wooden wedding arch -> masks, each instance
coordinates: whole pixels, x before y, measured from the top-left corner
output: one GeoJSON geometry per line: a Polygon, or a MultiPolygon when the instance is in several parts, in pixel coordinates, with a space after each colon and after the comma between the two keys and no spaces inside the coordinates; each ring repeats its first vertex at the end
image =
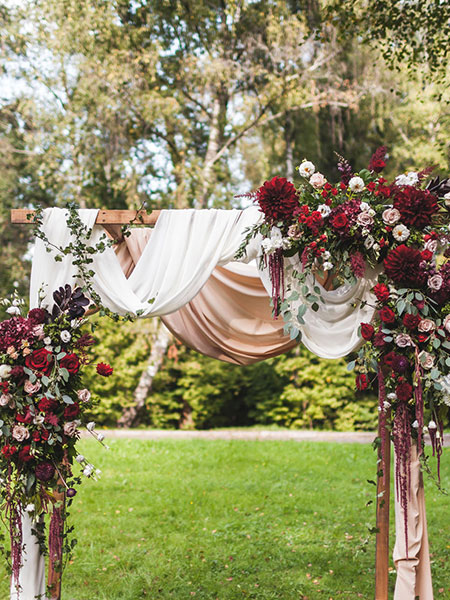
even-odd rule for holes
{"type": "MultiPolygon", "coordinates": [[[[378,453],[377,470],[376,528],[375,579],[375,589],[374,596],[375,600],[388,600],[389,570],[389,527],[390,505],[390,467],[391,457],[390,444],[387,444],[383,455],[380,449],[378,453]]],[[[161,211],[155,210],[151,212],[130,210],[99,210],[96,220],[96,224],[105,225],[125,225],[130,224],[151,226],[156,224],[161,211]]],[[[48,574],[48,585],[51,591],[51,600],[61,600],[61,571],[55,568],[55,557],[49,557],[48,574]]],[[[35,212],[27,209],[11,209],[11,224],[33,224],[35,212]]],[[[379,418],[378,435],[380,439],[384,433],[382,430],[383,426],[379,418]]],[[[65,492],[62,492],[59,499],[63,504],[65,501],[65,492]]]]}

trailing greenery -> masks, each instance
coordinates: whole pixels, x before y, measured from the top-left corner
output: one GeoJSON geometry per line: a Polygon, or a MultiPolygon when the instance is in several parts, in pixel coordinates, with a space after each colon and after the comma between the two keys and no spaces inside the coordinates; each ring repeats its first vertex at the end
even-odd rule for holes
{"type": "MultiPolygon", "coordinates": [[[[367,532],[374,520],[375,487],[366,482],[375,478],[376,456],[369,445],[291,442],[108,440],[111,450],[106,452],[93,440],[81,441],[80,450],[102,470],[101,481],[83,484],[70,509],[79,540],[63,578],[63,600],[188,600],[240,600],[354,600],[373,598],[375,539],[367,532]]],[[[448,542],[448,497],[443,495],[425,478],[431,544],[433,580],[437,598],[449,598],[450,550],[448,542]]],[[[445,450],[442,465],[442,479],[444,487],[450,488],[449,450],[445,450]]],[[[0,598],[8,598],[8,579],[1,564],[0,577],[0,598]]],[[[395,582],[395,573],[392,569],[389,580],[391,595],[395,582]]],[[[394,539],[394,522],[391,518],[391,545],[394,539]]]]}

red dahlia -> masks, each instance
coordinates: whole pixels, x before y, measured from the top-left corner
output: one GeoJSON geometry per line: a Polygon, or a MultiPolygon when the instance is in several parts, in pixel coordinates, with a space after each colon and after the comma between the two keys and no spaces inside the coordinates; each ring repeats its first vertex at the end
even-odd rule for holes
{"type": "Polygon", "coordinates": [[[266,182],[256,191],[256,200],[265,216],[267,220],[273,224],[288,219],[292,219],[293,213],[298,206],[298,196],[296,191],[294,185],[285,178],[277,177],[277,176],[266,182]]]}
{"type": "Polygon", "coordinates": [[[393,205],[400,213],[404,224],[422,229],[431,224],[431,218],[439,209],[436,197],[427,190],[421,190],[411,186],[405,186],[400,190],[396,191],[396,195],[394,199],[393,205]]]}
{"type": "Polygon", "coordinates": [[[426,275],[420,267],[422,260],[420,251],[402,244],[390,251],[384,262],[385,274],[395,282],[404,285],[414,287],[420,287],[425,283],[426,275]]]}
{"type": "Polygon", "coordinates": [[[390,293],[388,287],[384,284],[378,284],[373,288],[373,292],[377,298],[380,302],[385,302],[389,299],[390,293]]]}
{"type": "Polygon", "coordinates": [[[98,374],[107,377],[113,374],[113,368],[109,365],[104,363],[98,363],[96,369],[98,374]]]}

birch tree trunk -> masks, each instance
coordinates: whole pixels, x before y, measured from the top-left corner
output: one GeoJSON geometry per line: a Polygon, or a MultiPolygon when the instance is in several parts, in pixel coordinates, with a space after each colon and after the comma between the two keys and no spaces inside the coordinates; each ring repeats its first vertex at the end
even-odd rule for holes
{"type": "Polygon", "coordinates": [[[119,427],[127,428],[138,424],[143,412],[145,408],[145,401],[151,391],[153,380],[160,368],[172,336],[160,319],[155,319],[156,327],[152,342],[150,355],[146,367],[142,373],[138,384],[134,392],[134,401],[133,405],[125,408],[117,423],[119,427]]]}

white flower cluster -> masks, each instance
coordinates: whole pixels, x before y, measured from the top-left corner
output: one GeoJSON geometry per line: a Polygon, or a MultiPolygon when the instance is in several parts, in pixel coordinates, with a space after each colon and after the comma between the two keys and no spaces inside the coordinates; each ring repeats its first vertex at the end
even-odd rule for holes
{"type": "Polygon", "coordinates": [[[261,246],[265,254],[270,254],[274,253],[278,249],[283,249],[283,250],[291,248],[291,240],[288,238],[272,239],[274,238],[266,238],[261,242],[261,246]]]}
{"type": "Polygon", "coordinates": [[[308,178],[312,176],[313,175],[315,171],[315,167],[313,163],[309,161],[305,160],[298,166],[299,174],[303,177],[308,178]]]}
{"type": "Polygon", "coordinates": [[[416,185],[419,181],[418,175],[417,172],[415,172],[411,171],[406,174],[403,174],[396,177],[395,181],[396,185],[401,186],[412,186],[416,185]]]}

